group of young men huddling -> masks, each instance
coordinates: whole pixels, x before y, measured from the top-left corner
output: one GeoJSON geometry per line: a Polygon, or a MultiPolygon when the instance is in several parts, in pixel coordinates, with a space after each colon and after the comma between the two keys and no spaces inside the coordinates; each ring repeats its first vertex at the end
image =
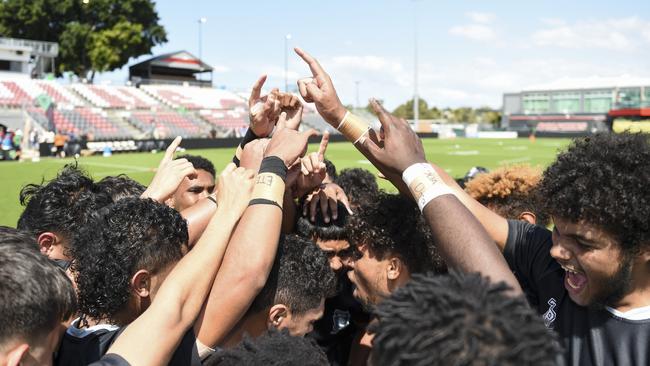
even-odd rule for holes
{"type": "Polygon", "coordinates": [[[374,100],[370,102],[382,126],[377,132],[341,105],[331,79],[314,58],[296,48],[313,75],[297,82],[303,102],[313,103],[323,119],[345,136],[400,192],[395,195],[379,190],[373,174],[360,168],[340,171],[325,157],[329,136],[324,133],[318,152],[307,153],[307,142],[315,130],[300,131],[303,104],[297,96],[273,90],[265,96],[261,92],[266,77],[259,78],[249,98],[250,126],[232,161],[217,174],[210,160],[190,155],[174,157],[181,138],[170,143],[150,184],[146,187],[123,175],[94,180],[75,165],[65,166],[52,181],[24,186],[19,197],[24,207],[16,228],[0,227],[0,365],[561,365],[650,365],[650,136],[642,134],[598,134],[574,140],[541,175],[500,172],[467,185],[466,190],[426,156],[421,142],[405,120],[395,117],[374,100]]]}

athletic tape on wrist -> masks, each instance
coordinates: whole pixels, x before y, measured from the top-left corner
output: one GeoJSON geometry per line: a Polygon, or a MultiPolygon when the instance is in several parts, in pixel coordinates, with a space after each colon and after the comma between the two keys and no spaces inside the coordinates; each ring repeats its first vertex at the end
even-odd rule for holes
{"type": "Polygon", "coordinates": [[[287,172],[287,168],[283,160],[276,156],[268,156],[263,159],[259,169],[258,174],[265,173],[272,173],[277,175],[284,181],[286,180],[287,172]]]}
{"type": "Polygon", "coordinates": [[[259,138],[253,131],[249,128],[246,133],[236,150],[235,156],[233,157],[232,161],[238,168],[240,165],[240,161],[243,151],[243,149],[247,143],[259,138]]]}
{"type": "Polygon", "coordinates": [[[284,181],[281,177],[274,173],[268,172],[260,172],[257,176],[249,204],[249,205],[262,204],[270,204],[278,206],[281,210],[283,208],[282,204],[284,195],[285,185],[284,181]]]}
{"type": "Polygon", "coordinates": [[[343,134],[347,139],[355,144],[359,142],[363,142],[370,129],[369,125],[359,117],[347,111],[342,121],[338,124],[337,130],[343,134]]]}
{"type": "Polygon", "coordinates": [[[439,175],[431,165],[427,163],[417,163],[410,166],[403,172],[402,177],[404,182],[409,188],[421,211],[422,211],[427,204],[434,199],[442,195],[450,194],[454,195],[452,189],[445,184],[439,175]]]}

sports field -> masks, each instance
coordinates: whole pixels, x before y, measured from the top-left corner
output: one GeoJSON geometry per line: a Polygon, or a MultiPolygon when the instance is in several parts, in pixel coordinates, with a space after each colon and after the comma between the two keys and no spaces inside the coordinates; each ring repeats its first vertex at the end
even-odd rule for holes
{"type": "MultiPolygon", "coordinates": [[[[553,161],[557,152],[569,143],[570,139],[538,139],[533,143],[526,139],[485,140],[473,139],[457,139],[449,140],[427,139],[423,141],[428,160],[435,162],[447,170],[453,177],[461,177],[473,166],[482,166],[491,169],[504,165],[525,164],[544,167],[553,161]]],[[[64,164],[73,162],[73,159],[64,159],[44,158],[39,163],[25,162],[0,162],[0,225],[14,226],[22,209],[18,197],[21,187],[28,183],[40,182],[52,178],[64,164]]],[[[125,153],[106,158],[98,156],[79,158],[80,165],[96,178],[124,173],[136,180],[148,184],[163,153],[125,153]]],[[[331,143],[325,156],[335,163],[338,170],[350,167],[361,167],[376,172],[370,163],[348,143],[331,143]]],[[[234,149],[223,149],[193,150],[190,153],[204,156],[212,161],[218,169],[226,165],[232,157],[234,149]]],[[[381,187],[392,190],[392,185],[386,181],[379,179],[381,187]]],[[[309,151],[315,151],[318,145],[311,145],[309,151]]]]}

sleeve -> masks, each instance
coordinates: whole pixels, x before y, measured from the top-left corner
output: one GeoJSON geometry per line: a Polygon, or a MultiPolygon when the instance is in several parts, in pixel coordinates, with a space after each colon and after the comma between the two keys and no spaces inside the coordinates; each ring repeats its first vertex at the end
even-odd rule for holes
{"type": "Polygon", "coordinates": [[[545,228],[517,220],[508,220],[508,236],[504,250],[504,256],[514,274],[531,302],[536,303],[537,301],[542,277],[547,273],[557,267],[557,262],[551,257],[550,252],[552,245],[551,232],[545,228]]]}

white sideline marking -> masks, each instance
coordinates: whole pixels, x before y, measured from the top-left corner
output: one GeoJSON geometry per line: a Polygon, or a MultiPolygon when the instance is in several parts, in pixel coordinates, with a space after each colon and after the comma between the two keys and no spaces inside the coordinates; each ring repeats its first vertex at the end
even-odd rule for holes
{"type": "Polygon", "coordinates": [[[367,160],[363,159],[365,160],[358,160],[357,163],[362,164],[371,165],[372,163],[367,160]]]}
{"type": "Polygon", "coordinates": [[[479,155],[479,151],[475,150],[469,150],[465,151],[461,150],[462,151],[456,151],[448,152],[447,155],[469,156],[472,155],[479,155]]]}
{"type": "Polygon", "coordinates": [[[522,162],[529,161],[530,159],[530,157],[521,157],[519,158],[502,160],[498,161],[498,165],[508,164],[522,162]]]}
{"type": "Polygon", "coordinates": [[[515,151],[528,150],[528,147],[526,146],[512,146],[508,147],[505,147],[504,150],[513,150],[515,151]]]}

